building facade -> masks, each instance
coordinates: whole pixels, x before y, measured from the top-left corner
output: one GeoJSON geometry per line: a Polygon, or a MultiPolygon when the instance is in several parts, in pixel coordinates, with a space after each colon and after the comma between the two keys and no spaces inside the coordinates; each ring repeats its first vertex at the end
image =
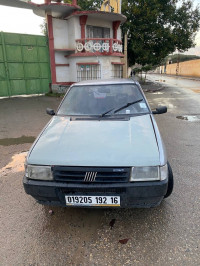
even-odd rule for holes
{"type": "Polygon", "coordinates": [[[6,1],[0,0],[0,4],[32,9],[35,14],[46,18],[48,27],[49,45],[51,69],[52,85],[53,90],[62,89],[78,81],[96,79],[121,78],[123,74],[123,51],[121,31],[120,25],[126,21],[126,17],[121,14],[121,0],[105,1],[100,10],[107,10],[105,11],[80,11],[80,7],[77,4],[77,0],[72,0],[71,3],[65,4],[60,0],[54,1],[48,0],[44,0],[44,3],[39,5],[32,2],[24,2],[17,0],[6,1]]]}

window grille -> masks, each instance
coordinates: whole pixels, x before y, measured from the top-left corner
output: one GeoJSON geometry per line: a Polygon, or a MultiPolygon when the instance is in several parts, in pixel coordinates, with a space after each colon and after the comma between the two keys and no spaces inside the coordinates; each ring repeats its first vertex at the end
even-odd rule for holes
{"type": "Polygon", "coordinates": [[[112,71],[113,73],[112,77],[115,78],[122,78],[123,76],[123,66],[121,65],[117,65],[113,64],[112,67],[113,67],[112,71]]]}
{"type": "Polygon", "coordinates": [[[88,80],[101,79],[101,72],[100,65],[78,65],[77,68],[77,79],[78,83],[80,81],[88,80]]]}

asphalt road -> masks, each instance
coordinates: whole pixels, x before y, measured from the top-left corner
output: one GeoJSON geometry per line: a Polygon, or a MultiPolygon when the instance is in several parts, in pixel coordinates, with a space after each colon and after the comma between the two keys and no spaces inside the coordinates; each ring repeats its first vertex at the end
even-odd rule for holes
{"type": "Polygon", "coordinates": [[[168,113],[155,116],[167,148],[169,160],[173,169],[175,181],[174,193],[158,207],[153,209],[112,209],[108,210],[98,209],[73,209],[53,207],[45,207],[36,203],[31,197],[25,194],[22,184],[23,170],[23,163],[26,153],[34,139],[49,119],[45,112],[46,107],[57,107],[61,99],[45,97],[0,99],[0,248],[0,265],[143,265],[200,265],[200,195],[199,191],[200,183],[200,119],[200,81],[179,79],[178,84],[176,79],[158,75],[149,75],[148,79],[160,81],[160,90],[153,91],[151,85],[151,92],[145,92],[152,108],[161,105],[168,105],[168,113]],[[195,119],[185,120],[189,114],[195,119]]]}

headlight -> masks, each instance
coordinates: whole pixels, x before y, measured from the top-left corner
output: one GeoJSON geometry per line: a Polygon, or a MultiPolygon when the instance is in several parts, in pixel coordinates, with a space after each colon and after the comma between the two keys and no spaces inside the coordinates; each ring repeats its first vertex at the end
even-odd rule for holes
{"type": "Polygon", "coordinates": [[[41,166],[29,165],[25,165],[25,176],[30,179],[43,180],[53,180],[53,178],[52,171],[50,166],[41,166]]]}
{"type": "Polygon", "coordinates": [[[161,167],[157,166],[145,167],[132,167],[131,174],[130,182],[139,181],[148,181],[165,180],[167,177],[168,179],[168,168],[167,164],[161,167]]]}
{"type": "Polygon", "coordinates": [[[131,176],[130,182],[131,181],[145,181],[160,180],[159,169],[159,167],[155,166],[156,167],[152,166],[154,167],[132,167],[131,176]]]}

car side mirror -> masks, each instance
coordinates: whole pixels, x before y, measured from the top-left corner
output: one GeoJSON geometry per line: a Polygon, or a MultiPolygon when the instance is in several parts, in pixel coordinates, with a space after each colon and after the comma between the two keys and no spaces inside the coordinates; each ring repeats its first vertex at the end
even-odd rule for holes
{"type": "Polygon", "coordinates": [[[47,114],[52,116],[55,115],[55,111],[53,109],[47,108],[46,111],[47,114]]]}
{"type": "Polygon", "coordinates": [[[153,114],[160,114],[167,113],[167,107],[165,106],[159,106],[161,107],[157,107],[155,111],[152,111],[153,114]]]}

